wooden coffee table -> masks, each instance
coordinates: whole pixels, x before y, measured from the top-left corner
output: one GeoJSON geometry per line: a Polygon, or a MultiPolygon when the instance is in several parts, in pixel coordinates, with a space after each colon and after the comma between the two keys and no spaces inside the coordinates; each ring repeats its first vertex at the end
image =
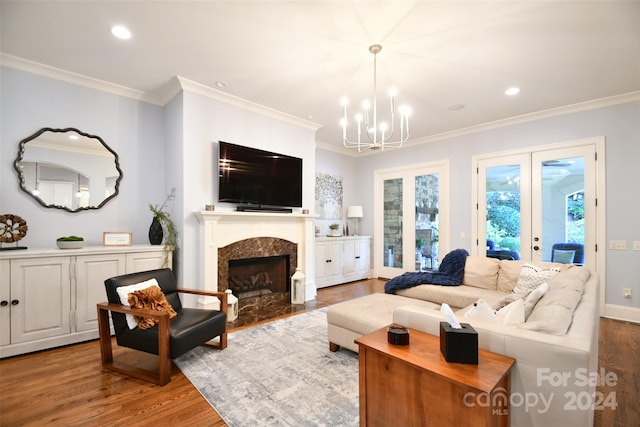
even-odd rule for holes
{"type": "Polygon", "coordinates": [[[359,376],[360,426],[367,426],[509,426],[510,370],[514,363],[514,359],[479,349],[478,365],[453,363],[448,363],[440,353],[439,338],[410,328],[410,343],[407,347],[387,343],[387,327],[355,340],[359,347],[359,376]]]}

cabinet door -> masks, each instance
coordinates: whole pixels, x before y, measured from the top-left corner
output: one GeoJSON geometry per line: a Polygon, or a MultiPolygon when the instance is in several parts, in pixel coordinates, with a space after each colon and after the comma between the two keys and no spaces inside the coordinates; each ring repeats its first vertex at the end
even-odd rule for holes
{"type": "Polygon", "coordinates": [[[75,303],[76,331],[96,330],[98,328],[96,304],[107,300],[104,282],[108,278],[124,274],[126,273],[126,263],[124,254],[103,254],[99,255],[85,255],[76,257],[76,288],[75,303]]]}
{"type": "Polygon", "coordinates": [[[349,278],[356,274],[357,266],[357,240],[345,240],[343,248],[343,256],[342,260],[343,264],[343,271],[345,278],[349,278]]]}
{"type": "Polygon", "coordinates": [[[2,346],[10,344],[10,323],[11,316],[10,312],[11,308],[10,301],[11,303],[10,294],[10,260],[0,260],[0,303],[1,301],[0,310],[0,346],[2,346]]]}
{"type": "Polygon", "coordinates": [[[360,276],[367,275],[370,269],[370,255],[371,251],[370,246],[370,239],[364,238],[358,240],[356,246],[356,273],[360,276]]]}
{"type": "Polygon", "coordinates": [[[126,259],[126,274],[131,273],[157,269],[165,267],[171,267],[172,254],[169,254],[167,259],[168,265],[164,266],[165,256],[165,251],[160,251],[158,252],[140,252],[127,254],[126,259]]]}
{"type": "Polygon", "coordinates": [[[329,266],[328,275],[328,279],[331,280],[340,279],[343,275],[343,243],[339,241],[334,242],[329,242],[327,243],[329,266]]]}
{"type": "Polygon", "coordinates": [[[11,260],[10,288],[11,298],[11,340],[12,344],[50,337],[70,334],[71,289],[70,270],[70,257],[53,257],[51,258],[27,259],[11,260]]]}

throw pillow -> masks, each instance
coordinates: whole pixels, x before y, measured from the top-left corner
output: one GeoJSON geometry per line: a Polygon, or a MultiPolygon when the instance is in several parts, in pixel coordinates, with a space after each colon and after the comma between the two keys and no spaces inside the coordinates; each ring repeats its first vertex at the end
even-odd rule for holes
{"type": "MultiPolygon", "coordinates": [[[[161,289],[157,286],[150,286],[148,288],[131,292],[128,296],[128,300],[132,308],[141,308],[159,311],[168,312],[172,320],[177,314],[167,300],[161,289]]],[[[149,329],[159,323],[159,320],[141,316],[134,316],[135,319],[139,328],[143,330],[149,329]]]]}
{"type": "Polygon", "coordinates": [[[543,283],[530,293],[524,300],[524,313],[525,321],[528,319],[535,306],[540,299],[545,294],[549,291],[549,286],[547,282],[543,282],[543,283]]]}
{"type": "Polygon", "coordinates": [[[517,284],[513,291],[514,293],[527,295],[530,292],[534,290],[540,285],[548,279],[554,277],[561,269],[557,267],[552,267],[547,269],[543,269],[529,263],[525,263],[521,269],[517,284]]]}
{"type": "Polygon", "coordinates": [[[502,324],[508,326],[521,324],[525,322],[525,316],[524,299],[518,299],[517,300],[499,310],[496,314],[497,317],[502,324]]]}
{"type": "Polygon", "coordinates": [[[495,290],[496,286],[500,262],[497,259],[477,256],[468,256],[466,260],[464,271],[463,285],[471,286],[479,288],[495,290]]]}
{"type": "MultiPolygon", "coordinates": [[[[151,286],[155,286],[159,288],[158,283],[156,279],[149,279],[149,280],[135,284],[124,286],[119,286],[116,290],[120,299],[121,304],[130,307],[129,301],[128,297],[129,293],[139,290],[145,289],[151,286]]],[[[137,327],[137,323],[133,315],[127,314],[126,318],[129,329],[133,329],[137,327]]]]}
{"type": "Polygon", "coordinates": [[[499,310],[516,301],[516,300],[525,298],[526,295],[522,294],[510,293],[505,296],[496,302],[493,308],[495,310],[499,310]]]}
{"type": "Polygon", "coordinates": [[[471,319],[474,319],[492,322],[496,323],[499,322],[498,318],[496,314],[489,304],[483,299],[479,299],[479,300],[475,302],[472,308],[465,312],[464,317],[471,319]]]}
{"type": "Polygon", "coordinates": [[[575,254],[576,250],[561,250],[557,249],[553,251],[553,262],[565,264],[571,264],[574,262],[575,254]]]}

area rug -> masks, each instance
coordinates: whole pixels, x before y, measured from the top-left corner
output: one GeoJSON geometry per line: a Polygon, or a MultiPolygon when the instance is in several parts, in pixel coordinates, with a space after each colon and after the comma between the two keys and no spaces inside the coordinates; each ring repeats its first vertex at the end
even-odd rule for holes
{"type": "Polygon", "coordinates": [[[355,426],[359,425],[358,400],[358,355],[345,349],[330,353],[328,347],[326,309],[320,309],[229,334],[227,348],[221,351],[201,346],[176,359],[175,363],[230,427],[251,426],[355,426]]]}

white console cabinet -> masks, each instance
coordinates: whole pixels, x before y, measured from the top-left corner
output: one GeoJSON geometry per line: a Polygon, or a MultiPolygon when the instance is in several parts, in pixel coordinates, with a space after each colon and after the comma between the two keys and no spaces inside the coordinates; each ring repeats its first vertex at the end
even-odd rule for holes
{"type": "Polygon", "coordinates": [[[370,268],[371,236],[351,236],[347,237],[316,237],[315,250],[316,287],[319,288],[369,278],[370,268]]]}
{"type": "Polygon", "coordinates": [[[0,252],[0,358],[98,338],[96,303],[107,300],[103,280],[117,275],[163,267],[165,255],[163,246],[137,245],[122,247],[90,247],[72,250],[47,249],[41,250],[13,250],[0,252]]]}

